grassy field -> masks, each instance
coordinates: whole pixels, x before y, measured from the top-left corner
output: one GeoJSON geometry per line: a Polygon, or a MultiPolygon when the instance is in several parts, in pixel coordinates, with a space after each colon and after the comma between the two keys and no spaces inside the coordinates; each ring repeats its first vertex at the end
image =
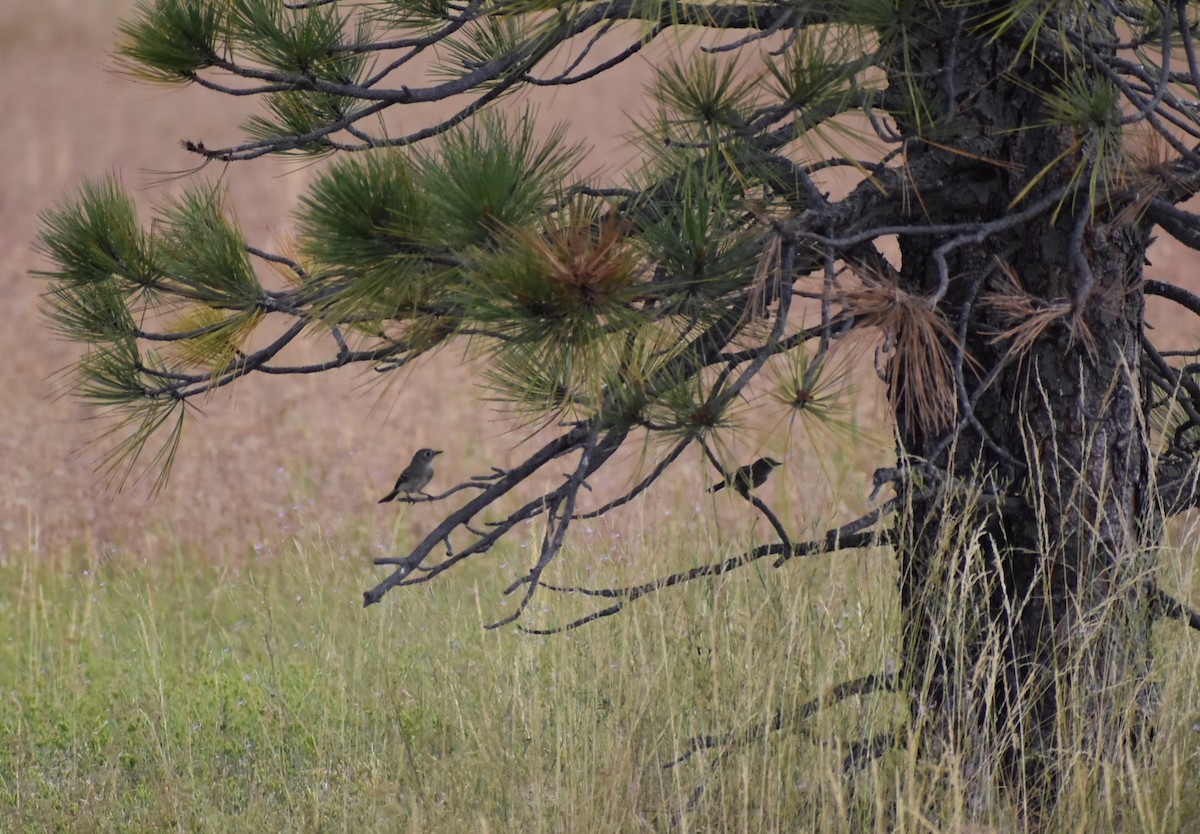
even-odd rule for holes
{"type": "MultiPolygon", "coordinates": [[[[460,353],[445,351],[416,373],[372,388],[355,372],[253,383],[203,404],[204,413],[188,427],[172,481],[153,499],[144,482],[117,491],[94,470],[96,424],[60,391],[55,373],[78,355],[39,322],[38,285],[26,272],[43,264],[31,248],[39,213],[84,179],[117,170],[146,206],[193,180],[159,180],[192,164],[177,140],[229,138],[243,113],[222,99],[133,85],[113,75],[106,51],[125,0],[57,1],[0,7],[0,69],[24,82],[0,86],[11,160],[0,168],[0,295],[8,315],[0,334],[0,586],[0,832],[87,831],[623,832],[636,831],[1010,832],[1019,830],[1020,809],[1007,798],[963,783],[955,761],[918,759],[897,698],[885,693],[833,699],[835,684],[895,665],[895,564],[885,552],[794,561],[781,571],[762,565],[653,596],[583,630],[548,638],[481,628],[514,605],[500,590],[523,570],[537,527],[439,583],[392,592],[381,605],[363,611],[360,593],[382,576],[369,557],[403,550],[430,522],[432,507],[380,508],[375,505],[416,446],[446,448],[435,486],[517,460],[512,424],[485,408],[460,353]],[[856,743],[891,732],[894,746],[857,770],[843,767],[856,743]],[[719,743],[671,768],[698,735],[719,743]],[[778,712],[780,731],[758,732],[778,712]]],[[[1108,771],[1065,751],[1066,787],[1046,826],[1051,832],[1188,832],[1200,829],[1200,643],[1175,622],[1159,627],[1155,673],[1164,704],[1152,756],[1108,771]]],[[[704,495],[703,461],[683,459],[658,492],[592,527],[576,527],[553,580],[594,585],[633,582],[729,556],[752,544],[740,501],[704,495]]],[[[844,443],[769,418],[729,442],[731,459],[782,453],[787,464],[767,488],[799,537],[862,511],[873,467],[888,463],[886,432],[844,443]]],[[[311,170],[271,162],[203,176],[227,178],[242,226],[255,245],[275,246],[311,170]]],[[[623,80],[581,114],[547,108],[547,117],[570,116],[573,135],[604,145],[637,78],[623,80]]],[[[1163,558],[1163,585],[1200,600],[1195,530],[1181,527],[1163,558]]],[[[1148,276],[1187,284],[1195,266],[1179,245],[1165,239],[1153,249],[1148,276]]],[[[551,626],[591,609],[584,599],[543,594],[524,622],[551,626]]],[[[1174,329],[1167,309],[1150,304],[1157,335],[1191,347],[1199,334],[1174,329]]],[[[595,491],[609,495],[645,464],[636,448],[595,491]]],[[[864,388],[849,419],[863,426],[879,425],[877,394],[864,388]]],[[[619,147],[596,155],[615,166],[629,149],[619,147]]]]}
{"type": "MultiPolygon", "coordinates": [[[[1018,812],[1003,796],[980,795],[957,781],[952,761],[918,761],[904,732],[895,732],[895,748],[856,771],[843,767],[855,741],[900,728],[901,704],[887,692],[809,704],[842,680],[886,668],[893,655],[893,572],[888,555],[876,553],[749,572],[646,599],[617,616],[563,636],[537,637],[479,626],[505,611],[496,569],[401,593],[389,606],[362,611],[356,591],[369,577],[346,553],[348,543],[302,528],[291,547],[218,563],[181,550],[141,564],[118,557],[90,562],[27,560],[0,570],[7,592],[0,604],[0,693],[0,831],[545,831],[829,831],[1019,831],[1018,812]],[[664,767],[704,734],[721,743],[674,767],[664,767]],[[779,732],[755,732],[777,710],[784,719],[779,732]]],[[[1049,831],[1186,832],[1200,826],[1200,780],[1196,776],[1200,715],[1194,708],[1200,652],[1182,628],[1170,623],[1161,629],[1158,673],[1166,704],[1153,759],[1112,772],[1076,757],[1049,831]]],[[[572,552],[573,578],[612,576],[612,550],[572,552]]],[[[551,624],[579,611],[579,601],[564,598],[537,611],[532,619],[551,624]]],[[[519,559],[519,545],[492,565],[519,559]]]]}
{"type": "MultiPolygon", "coordinates": [[[[502,609],[496,571],[405,593],[392,610],[362,611],[355,598],[364,573],[340,554],[345,547],[308,530],[291,549],[240,563],[212,564],[181,552],[144,565],[98,563],[75,570],[28,561],[3,573],[13,591],[0,606],[0,689],[10,703],[1,720],[0,807],[7,807],[5,830],[202,830],[625,831],[658,827],[704,783],[700,829],[793,828],[798,814],[816,824],[864,798],[812,801],[833,786],[842,753],[798,734],[746,746],[712,772],[708,755],[670,770],[661,764],[680,755],[693,735],[750,727],[778,707],[786,713],[844,673],[878,668],[887,647],[878,630],[857,603],[844,599],[845,579],[866,581],[877,555],[848,563],[835,583],[822,570],[755,576],[639,604],[621,617],[562,637],[538,638],[479,626],[502,609]]],[[[860,726],[860,711],[886,726],[890,711],[853,703],[832,709],[820,722],[823,734],[860,726]]],[[[564,604],[541,615],[549,619],[571,608],[564,604]]]]}

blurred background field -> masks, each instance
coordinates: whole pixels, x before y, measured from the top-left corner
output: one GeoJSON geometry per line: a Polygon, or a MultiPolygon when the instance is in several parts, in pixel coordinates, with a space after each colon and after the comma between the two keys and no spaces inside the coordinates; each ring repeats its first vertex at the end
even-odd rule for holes
{"type": "MultiPolygon", "coordinates": [[[[138,83],[116,74],[108,52],[127,0],[0,5],[0,99],[6,155],[0,170],[0,462],[0,697],[0,830],[626,831],[662,829],[702,784],[705,793],[680,830],[858,830],[855,820],[891,819],[898,830],[955,830],[971,809],[953,807],[954,785],[897,753],[871,769],[860,790],[848,793],[841,771],[846,739],[895,727],[896,706],[888,696],[849,700],[804,727],[736,749],[714,769],[715,754],[663,770],[695,734],[751,727],[778,709],[787,715],[840,680],[885,668],[892,656],[894,566],[880,553],[751,568],[733,580],[675,589],[567,637],[536,638],[480,628],[514,604],[499,591],[523,570],[537,525],[447,581],[391,593],[380,606],[362,611],[360,594],[383,574],[369,559],[401,551],[438,518],[436,507],[375,505],[418,446],[445,448],[433,489],[520,459],[525,432],[494,407],[456,347],[389,381],[355,368],[311,377],[253,378],[213,397],[188,424],[172,478],[156,497],[147,478],[117,488],[95,470],[101,421],[62,393],[61,371],[79,350],[54,338],[38,312],[37,216],[87,179],[115,173],[148,209],[190,180],[167,176],[194,166],[180,139],[231,140],[248,103],[138,83]]],[[[597,584],[638,581],[742,551],[759,534],[733,499],[703,493],[712,476],[695,456],[680,462],[657,491],[607,519],[576,527],[556,579],[597,584]]],[[[855,378],[860,394],[845,418],[860,428],[855,442],[797,424],[768,407],[725,447],[732,462],[772,453],[786,463],[765,490],[798,538],[864,509],[873,467],[887,463],[887,434],[868,360],[855,378]]],[[[1178,717],[1163,734],[1165,761],[1137,791],[1111,785],[1106,806],[1081,782],[1076,799],[1095,830],[1184,831],[1200,811],[1183,789],[1197,762],[1183,753],[1200,737],[1194,640],[1164,638],[1166,701],[1178,717]]],[[[194,175],[226,183],[247,238],[266,249],[278,245],[312,171],[292,162],[266,162],[194,175]]],[[[587,164],[613,171],[633,156],[619,136],[649,67],[636,61],[617,83],[536,103],[550,119],[570,119],[570,136],[595,148],[587,164]]],[[[1157,246],[1149,274],[1183,283],[1197,277],[1192,258],[1170,241],[1157,246]]],[[[527,616],[530,625],[554,625],[588,609],[579,600],[546,594],[527,616]]],[[[658,449],[630,448],[623,469],[594,482],[596,504],[623,487],[658,449]]],[[[1196,592],[1190,551],[1169,553],[1166,585],[1196,592]]],[[[1195,345],[1200,333],[1175,331],[1169,308],[1155,307],[1155,325],[1183,345],[1195,345]]]]}
{"type": "MultiPolygon", "coordinates": [[[[0,296],[5,302],[6,326],[0,330],[4,478],[0,482],[0,561],[31,550],[44,557],[80,547],[152,557],[170,544],[194,545],[214,556],[285,542],[301,520],[333,533],[345,526],[370,525],[382,541],[390,535],[397,513],[373,506],[417,447],[445,448],[434,487],[517,460],[513,447],[527,434],[496,407],[457,347],[446,348],[413,371],[381,377],[355,368],[312,377],[256,378],[217,393],[188,424],[172,478],[164,492],[150,501],[151,478],[116,489],[94,470],[105,445],[87,446],[106,425],[63,392],[64,380],[58,373],[78,355],[78,347],[57,340],[40,317],[37,298],[46,285],[27,273],[44,264],[33,250],[38,213],[52,207],[87,179],[114,174],[139,198],[146,224],[162,199],[195,182],[222,182],[245,235],[254,245],[278,249],[290,230],[290,216],[314,169],[294,160],[269,160],[225,169],[212,166],[191,176],[172,176],[192,169],[196,161],[179,146],[182,139],[201,139],[210,145],[234,139],[251,103],[206,93],[138,83],[117,73],[110,52],[118,19],[133,3],[107,0],[79,8],[67,3],[7,4],[0,13],[0,65],[15,82],[0,92],[10,153],[0,172],[0,245],[9,256],[0,265],[0,296]]],[[[636,60],[611,87],[588,86],[586,98],[562,94],[532,102],[550,124],[570,119],[569,139],[591,147],[585,170],[616,171],[634,156],[622,133],[648,75],[648,64],[636,60]]],[[[728,446],[731,462],[790,451],[791,437],[777,409],[728,446]]],[[[694,457],[674,469],[666,492],[681,486],[690,504],[712,477],[694,457]]],[[[879,397],[869,386],[848,417],[861,424],[878,423],[879,397]]],[[[416,535],[429,506],[400,511],[402,530],[416,535]]],[[[609,488],[618,489],[644,460],[640,448],[609,488]]],[[[315,340],[307,346],[313,357],[327,355],[315,340]]],[[[802,473],[798,446],[789,473],[802,473]]],[[[868,474],[854,488],[865,494],[868,474]]],[[[882,450],[883,435],[868,450],[882,450]]]]}

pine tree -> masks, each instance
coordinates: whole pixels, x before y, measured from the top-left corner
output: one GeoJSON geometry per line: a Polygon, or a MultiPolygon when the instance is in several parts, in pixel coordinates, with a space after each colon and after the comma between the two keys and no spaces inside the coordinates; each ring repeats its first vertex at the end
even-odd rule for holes
{"type": "Polygon", "coordinates": [[[670,440],[639,484],[593,511],[600,514],[643,493],[690,448],[712,460],[716,481],[732,475],[712,449],[752,378],[774,368],[782,407],[829,418],[837,389],[835,352],[853,333],[879,333],[898,453],[875,473],[876,487],[895,489],[879,509],[808,542],[792,541],[772,508],[746,491],[779,538],[739,557],[638,587],[593,590],[607,604],[568,628],[604,617],[661,588],[757,562],[886,544],[900,561],[904,669],[885,683],[910,694],[913,721],[933,746],[956,743],[1031,792],[1054,781],[1046,762],[1072,728],[1098,714],[1110,718],[1089,742],[1105,757],[1147,742],[1155,697],[1147,677],[1153,616],[1199,617],[1155,586],[1153,549],[1166,519],[1195,505],[1200,364],[1156,349],[1144,310],[1150,293],[1200,316],[1200,299],[1185,288],[1144,278],[1143,265],[1155,230],[1200,250],[1200,217],[1179,207],[1200,189],[1200,71],[1195,4],[1128,0],[819,0],[733,4],[644,0],[549,3],[532,0],[311,0],[158,0],[142,3],[122,27],[118,53],[126,69],[150,81],[261,99],[262,113],[244,123],[245,142],[224,148],[186,142],[201,162],[242,162],[275,153],[330,158],[297,211],[294,249],[274,254],[246,244],[217,186],[195,185],[144,225],[116,181],[92,183],[44,218],[48,310],[61,333],[90,346],[75,376],[80,395],[117,415],[124,437],[111,463],[121,467],[162,434],[157,461],[165,474],[191,399],[258,373],[307,373],[359,363],[386,374],[456,339],[487,357],[487,381],[532,420],[565,427],[519,465],[459,485],[468,496],[409,554],[364,598],[370,606],[395,587],[427,580],[490,548],[522,520],[543,517],[547,531],[510,623],[520,617],[581,511],[581,488],[622,449],[652,437],[670,440]],[[536,126],[535,112],[498,103],[529,87],[605,84],[608,70],[638,55],[654,56],[653,117],[638,126],[641,166],[614,182],[577,178],[581,149],[536,126]],[[481,531],[471,521],[546,467],[557,473],[557,485],[481,531]],[[459,102],[453,115],[395,136],[380,130],[380,114],[440,101],[459,102]],[[297,367],[280,359],[301,333],[323,333],[332,347],[328,362],[297,367]],[[823,191],[822,173],[837,167],[857,183],[839,199],[823,191]],[[267,290],[255,275],[261,261],[287,277],[286,289],[267,290]],[[249,336],[270,321],[281,336],[248,350],[249,336]],[[428,559],[452,535],[470,539],[434,565],[428,559]],[[789,314],[801,303],[817,313],[805,329],[789,314]]]}

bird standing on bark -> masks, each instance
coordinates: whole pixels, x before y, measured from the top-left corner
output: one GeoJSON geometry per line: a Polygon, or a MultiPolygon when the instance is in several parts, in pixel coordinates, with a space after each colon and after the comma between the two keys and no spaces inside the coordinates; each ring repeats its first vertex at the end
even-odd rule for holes
{"type": "Polygon", "coordinates": [[[781,465],[780,461],[770,457],[762,457],[752,463],[738,468],[727,480],[714,484],[707,490],[710,494],[728,486],[733,488],[744,497],[748,497],[750,491],[762,485],[767,479],[775,467],[781,465]]]}
{"type": "Polygon", "coordinates": [[[432,465],[433,458],[442,453],[442,450],[435,450],[427,448],[423,448],[416,452],[410,463],[399,476],[392,491],[377,503],[383,503],[391,501],[402,493],[421,493],[432,478],[434,473],[432,465]]]}

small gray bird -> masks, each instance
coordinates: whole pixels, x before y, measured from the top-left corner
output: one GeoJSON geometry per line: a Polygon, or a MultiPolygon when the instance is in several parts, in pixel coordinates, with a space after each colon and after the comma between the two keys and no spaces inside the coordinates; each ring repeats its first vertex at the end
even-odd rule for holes
{"type": "Polygon", "coordinates": [[[730,476],[728,480],[716,483],[707,490],[710,494],[728,486],[732,487],[744,497],[748,497],[750,491],[762,485],[767,479],[775,467],[781,465],[780,461],[770,457],[762,457],[752,463],[739,468],[730,476]]]}
{"type": "Polygon", "coordinates": [[[432,465],[433,458],[443,451],[426,448],[422,448],[416,452],[410,463],[399,476],[392,491],[377,503],[385,503],[393,500],[401,493],[420,493],[432,478],[434,473],[432,465]]]}

